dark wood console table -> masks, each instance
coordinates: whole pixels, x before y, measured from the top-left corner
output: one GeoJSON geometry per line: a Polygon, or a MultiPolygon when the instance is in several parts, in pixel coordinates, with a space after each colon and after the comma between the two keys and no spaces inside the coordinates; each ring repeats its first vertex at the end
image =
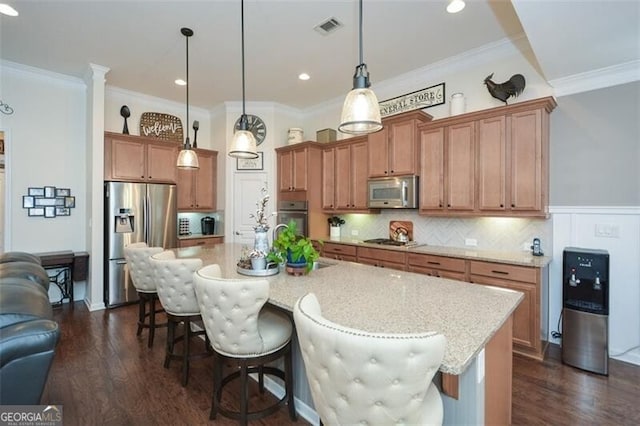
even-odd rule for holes
{"type": "Polygon", "coordinates": [[[58,287],[61,293],[61,299],[53,304],[57,306],[61,305],[66,298],[73,308],[74,297],[73,281],[82,281],[86,280],[88,273],[88,260],[89,254],[86,252],[60,251],[51,252],[36,253],[40,258],[42,266],[46,270],[56,269],[58,271],[49,275],[49,280],[58,287]]]}

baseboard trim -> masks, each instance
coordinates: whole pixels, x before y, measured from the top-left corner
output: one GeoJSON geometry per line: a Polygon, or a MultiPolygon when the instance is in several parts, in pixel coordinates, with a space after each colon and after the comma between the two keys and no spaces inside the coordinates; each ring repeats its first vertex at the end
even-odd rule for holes
{"type": "MultiPolygon", "coordinates": [[[[297,398],[295,398],[295,405],[297,414],[313,425],[319,425],[319,417],[313,408],[297,398]]],[[[272,394],[279,399],[285,395],[285,391],[284,387],[274,380],[265,375],[264,379],[265,387],[272,394]]],[[[252,378],[257,381],[257,376],[252,378]]]]}

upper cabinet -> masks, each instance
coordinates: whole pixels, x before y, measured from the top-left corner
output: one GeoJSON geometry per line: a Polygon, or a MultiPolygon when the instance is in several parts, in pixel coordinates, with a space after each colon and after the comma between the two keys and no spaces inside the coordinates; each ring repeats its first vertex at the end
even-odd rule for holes
{"type": "Polygon", "coordinates": [[[179,145],[174,143],[136,136],[105,132],[104,179],[110,181],[145,182],[168,183],[175,183],[177,176],[176,164],[179,145]]]}
{"type": "Polygon", "coordinates": [[[419,126],[420,148],[422,152],[420,171],[420,212],[429,215],[496,216],[520,216],[545,217],[548,211],[549,115],[556,105],[555,100],[550,97],[497,108],[465,114],[424,124],[419,126]]]}
{"type": "Polygon", "coordinates": [[[201,149],[195,149],[198,157],[199,165],[199,169],[177,169],[177,207],[179,211],[211,211],[216,209],[216,203],[217,193],[216,189],[217,181],[217,160],[218,152],[216,151],[201,149]]]}
{"type": "Polygon", "coordinates": [[[343,213],[367,212],[368,151],[368,141],[366,136],[347,139],[337,143],[332,143],[330,147],[324,148],[322,154],[322,208],[329,213],[345,212],[343,213]]]}
{"type": "Polygon", "coordinates": [[[417,138],[417,124],[429,122],[433,117],[421,111],[411,111],[383,120],[383,130],[368,135],[369,153],[369,177],[376,177],[413,175],[418,173],[419,165],[419,146],[417,138]]]}
{"type": "Polygon", "coordinates": [[[280,192],[307,191],[308,187],[307,171],[309,158],[308,154],[309,150],[308,146],[302,145],[278,151],[278,186],[280,192]]]}

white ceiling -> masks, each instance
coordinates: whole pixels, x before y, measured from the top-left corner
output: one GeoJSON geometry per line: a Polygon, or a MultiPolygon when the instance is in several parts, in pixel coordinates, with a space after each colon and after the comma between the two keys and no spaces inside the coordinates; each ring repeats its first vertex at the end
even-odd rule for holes
{"type": "MultiPolygon", "coordinates": [[[[185,77],[185,39],[180,32],[182,26],[193,28],[195,35],[189,40],[190,68],[190,104],[208,109],[223,102],[241,100],[240,0],[160,1],[122,1],[0,0],[13,5],[21,14],[14,18],[0,15],[1,46],[0,57],[5,60],[82,78],[91,63],[109,67],[106,84],[179,102],[185,101],[185,88],[174,85],[175,78],[185,77]]],[[[366,0],[364,4],[364,55],[375,89],[375,83],[505,38],[513,38],[525,33],[545,78],[551,80],[640,59],[640,0],[600,1],[490,0],[467,0],[467,8],[454,16],[445,11],[447,0],[366,0]]],[[[358,61],[357,0],[245,0],[246,89],[248,101],[272,101],[303,109],[342,96],[351,88],[351,77],[358,61]],[[321,35],[312,28],[329,17],[334,17],[345,25],[330,35],[321,35]],[[311,80],[303,82],[296,79],[300,72],[310,73],[311,80]]]]}

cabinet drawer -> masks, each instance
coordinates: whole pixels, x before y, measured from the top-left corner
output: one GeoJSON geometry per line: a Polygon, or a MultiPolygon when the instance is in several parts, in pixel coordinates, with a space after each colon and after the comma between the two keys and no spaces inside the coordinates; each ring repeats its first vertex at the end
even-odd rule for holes
{"type": "Polygon", "coordinates": [[[178,241],[178,246],[181,248],[188,247],[201,246],[208,247],[212,246],[216,244],[223,243],[223,237],[214,237],[212,238],[197,238],[183,239],[178,241]]]}
{"type": "Polygon", "coordinates": [[[334,256],[327,256],[330,254],[336,255],[351,256],[356,257],[357,247],[352,245],[340,244],[325,242],[323,246],[323,252],[326,257],[330,257],[335,258],[334,256]]]}
{"type": "Polygon", "coordinates": [[[410,265],[406,268],[409,272],[413,272],[440,278],[446,278],[461,281],[467,281],[466,276],[464,272],[451,271],[442,269],[412,265],[410,265]]]}
{"type": "Polygon", "coordinates": [[[361,258],[365,258],[404,265],[406,261],[406,253],[391,250],[377,249],[365,247],[358,247],[357,253],[359,262],[361,258]]]}
{"type": "Polygon", "coordinates": [[[535,283],[537,282],[537,269],[533,268],[510,265],[495,263],[476,261],[470,261],[470,275],[480,275],[502,279],[524,282],[535,283]]]}
{"type": "Polygon", "coordinates": [[[464,274],[465,270],[465,260],[463,259],[454,258],[439,256],[424,254],[408,253],[408,264],[414,266],[459,272],[464,274]]]}

